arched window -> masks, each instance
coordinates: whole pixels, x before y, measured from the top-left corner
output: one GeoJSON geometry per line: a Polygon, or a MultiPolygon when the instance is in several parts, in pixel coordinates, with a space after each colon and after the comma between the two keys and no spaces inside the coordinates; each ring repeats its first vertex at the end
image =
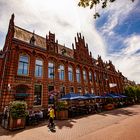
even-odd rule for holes
{"type": "Polygon", "coordinates": [[[19,58],[18,70],[18,74],[21,75],[28,75],[29,61],[29,59],[27,55],[20,55],[19,58]]]}
{"type": "Polygon", "coordinates": [[[89,75],[89,81],[92,82],[93,82],[92,73],[90,70],[89,75]]]}
{"type": "Polygon", "coordinates": [[[94,78],[97,83],[97,76],[95,71],[94,73],[94,78]]]}
{"type": "Polygon", "coordinates": [[[87,75],[85,70],[83,70],[83,76],[84,82],[87,82],[87,75]]]}
{"type": "Polygon", "coordinates": [[[43,73],[43,61],[38,59],[36,59],[35,73],[35,76],[38,77],[42,77],[43,73]]]}
{"type": "Polygon", "coordinates": [[[80,69],[78,67],[76,70],[76,78],[77,82],[80,82],[81,78],[80,77],[80,69]]]}
{"type": "Polygon", "coordinates": [[[69,66],[68,69],[68,77],[69,81],[73,81],[73,70],[72,66],[69,66]]]}
{"type": "Polygon", "coordinates": [[[64,66],[62,65],[60,65],[58,69],[59,75],[59,80],[64,80],[64,66]]]}
{"type": "Polygon", "coordinates": [[[48,65],[48,78],[53,79],[54,79],[55,75],[54,70],[54,63],[53,62],[49,62],[48,65]]]}

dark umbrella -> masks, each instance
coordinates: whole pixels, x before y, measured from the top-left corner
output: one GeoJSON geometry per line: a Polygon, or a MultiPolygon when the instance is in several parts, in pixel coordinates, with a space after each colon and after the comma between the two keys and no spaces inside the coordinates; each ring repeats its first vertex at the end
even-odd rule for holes
{"type": "Polygon", "coordinates": [[[90,93],[87,93],[83,95],[89,98],[89,99],[93,99],[100,98],[100,96],[96,96],[96,95],[90,93]]]}
{"type": "Polygon", "coordinates": [[[61,100],[79,100],[82,99],[80,100],[84,99],[88,99],[88,97],[83,96],[77,93],[78,94],[73,93],[69,93],[67,94],[60,99],[61,100]]]}

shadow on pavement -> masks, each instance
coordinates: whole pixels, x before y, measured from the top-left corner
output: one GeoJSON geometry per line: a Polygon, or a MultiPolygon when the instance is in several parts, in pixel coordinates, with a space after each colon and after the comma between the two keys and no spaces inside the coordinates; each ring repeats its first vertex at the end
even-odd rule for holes
{"type": "MultiPolygon", "coordinates": [[[[42,122],[41,122],[38,124],[37,124],[30,126],[26,126],[25,129],[23,129],[11,131],[5,129],[0,126],[0,136],[9,136],[13,137],[17,134],[27,130],[36,128],[46,126],[47,128],[48,121],[46,120],[42,122]]],[[[93,115],[98,115],[96,114],[91,114],[89,115],[79,116],[66,120],[56,120],[53,122],[57,125],[55,126],[59,128],[57,129],[67,128],[65,127],[72,128],[77,121],[77,120],[81,118],[85,118],[90,116],[93,115]]],[[[105,111],[97,114],[100,115],[106,116],[109,115],[122,116],[120,115],[131,116],[136,115],[139,113],[133,110],[131,111],[130,109],[124,108],[118,108],[120,109],[116,109],[109,111],[105,111]]],[[[137,108],[137,106],[133,106],[133,107],[131,105],[131,108],[136,108],[135,107],[137,108]]]]}
{"type": "MultiPolygon", "coordinates": [[[[34,129],[40,127],[46,126],[47,128],[48,123],[47,119],[46,121],[40,122],[39,124],[35,124],[30,126],[26,126],[25,129],[15,130],[9,131],[11,130],[4,129],[4,128],[0,126],[0,136],[5,136],[3,135],[8,136],[12,136],[13,137],[17,134],[22,132],[23,131],[29,130],[30,129],[34,129]]],[[[69,120],[54,120],[54,122],[58,128],[58,129],[62,129],[63,127],[67,127],[72,128],[74,124],[75,123],[77,122],[72,119],[67,119],[69,120]]],[[[55,131],[52,130],[53,134],[55,131]]]]}
{"type": "Polygon", "coordinates": [[[61,120],[56,122],[56,127],[57,125],[58,129],[62,129],[63,127],[67,127],[72,128],[74,124],[75,123],[77,122],[72,119],[67,119],[69,120],[61,120]]]}
{"type": "Polygon", "coordinates": [[[135,113],[133,109],[133,111],[129,110],[127,110],[124,108],[121,108],[113,110],[110,111],[106,111],[98,114],[106,116],[109,115],[113,115],[117,116],[124,115],[131,116],[139,114],[136,112],[135,113]]]}

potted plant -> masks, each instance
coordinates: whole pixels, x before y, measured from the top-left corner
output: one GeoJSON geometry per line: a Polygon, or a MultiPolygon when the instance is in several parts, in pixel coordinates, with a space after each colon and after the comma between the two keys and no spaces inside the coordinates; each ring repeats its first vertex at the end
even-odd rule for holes
{"type": "Polygon", "coordinates": [[[65,101],[58,101],[56,105],[56,119],[59,119],[63,120],[64,119],[68,119],[68,113],[67,106],[67,102],[65,101]]]}
{"type": "Polygon", "coordinates": [[[16,129],[25,128],[25,122],[27,114],[27,106],[26,102],[22,101],[14,101],[9,104],[10,118],[9,129],[12,130],[16,129]]]}

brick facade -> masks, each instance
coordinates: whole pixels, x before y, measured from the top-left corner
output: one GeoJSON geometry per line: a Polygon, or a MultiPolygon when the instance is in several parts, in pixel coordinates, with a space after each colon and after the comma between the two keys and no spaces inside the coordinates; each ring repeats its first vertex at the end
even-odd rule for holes
{"type": "Polygon", "coordinates": [[[11,101],[15,100],[15,95],[17,90],[21,87],[25,89],[29,95],[26,99],[29,108],[33,108],[34,96],[34,89],[35,85],[42,85],[42,95],[41,97],[42,103],[40,107],[47,108],[48,102],[48,85],[53,86],[56,91],[61,91],[61,86],[65,87],[65,93],[70,93],[70,87],[73,87],[75,93],[78,93],[81,88],[81,94],[94,92],[94,94],[98,95],[102,95],[109,92],[122,93],[123,91],[123,76],[120,72],[115,70],[115,66],[113,65],[111,61],[107,62],[103,62],[103,61],[100,55],[97,59],[92,58],[92,53],[88,51],[88,46],[85,42],[84,38],[81,34],[77,34],[77,37],[75,37],[75,44],[72,44],[72,50],[62,45],[58,44],[58,42],[55,38],[55,34],[50,33],[44,38],[23,29],[14,25],[14,15],[12,15],[9,23],[9,27],[5,42],[4,48],[0,53],[0,70],[1,80],[0,78],[1,94],[0,98],[1,104],[1,109],[11,101]],[[19,58],[21,54],[27,55],[29,59],[28,75],[19,75],[18,72],[19,58]],[[37,58],[43,61],[43,76],[39,78],[35,77],[35,62],[37,58]],[[54,65],[54,73],[55,77],[51,80],[48,76],[48,63],[53,61],[54,65]],[[58,70],[60,65],[64,65],[64,80],[59,80],[59,72],[58,70]],[[73,81],[69,81],[68,76],[68,67],[71,66],[73,70],[73,81]],[[77,83],[76,76],[76,69],[79,68],[80,72],[80,77],[81,81],[77,83]],[[84,81],[83,70],[85,70],[86,76],[86,81],[84,81]],[[110,88],[110,83],[114,83],[117,85],[110,88]],[[89,71],[92,75],[92,81],[89,77],[89,71]]]}

